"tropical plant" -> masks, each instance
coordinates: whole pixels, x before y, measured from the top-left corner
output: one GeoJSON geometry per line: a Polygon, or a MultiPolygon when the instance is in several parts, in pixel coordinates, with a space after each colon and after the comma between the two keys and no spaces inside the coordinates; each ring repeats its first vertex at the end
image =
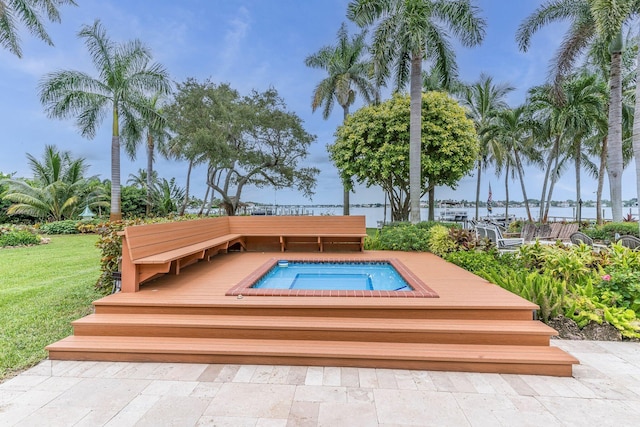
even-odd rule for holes
{"type": "Polygon", "coordinates": [[[27,156],[33,176],[33,180],[9,179],[4,181],[8,186],[4,199],[14,202],[7,211],[10,215],[19,214],[26,215],[40,219],[55,221],[76,217],[85,206],[97,207],[102,206],[107,206],[104,196],[104,191],[96,177],[85,178],[84,174],[88,167],[83,158],[74,159],[68,151],[61,152],[54,145],[46,145],[42,161],[29,154],[27,156]]]}
{"type": "Polygon", "coordinates": [[[429,251],[438,256],[443,256],[456,250],[457,246],[456,241],[452,237],[450,233],[450,229],[442,225],[436,225],[429,230],[428,243],[429,251]]]}
{"type": "Polygon", "coordinates": [[[410,84],[410,125],[409,178],[410,218],[412,223],[418,223],[420,219],[420,198],[422,194],[422,139],[421,108],[422,64],[424,60],[432,60],[437,71],[446,83],[456,74],[455,55],[449,40],[448,29],[465,47],[479,44],[484,36],[485,21],[479,17],[479,9],[468,0],[412,0],[354,0],[348,4],[347,17],[362,27],[377,25],[373,35],[372,50],[374,63],[381,75],[389,75],[388,69],[393,68],[396,88],[401,89],[409,80],[410,84]]]}
{"type": "Polygon", "coordinates": [[[539,7],[522,22],[515,36],[521,50],[527,51],[534,33],[548,23],[565,20],[570,20],[570,26],[554,59],[555,87],[559,88],[564,78],[587,47],[595,42],[608,47],[610,56],[608,133],[607,140],[607,168],[610,187],[613,221],[620,221],[622,216],[622,178],[623,166],[622,143],[622,92],[621,61],[623,48],[622,35],[624,24],[630,24],[640,11],[640,0],[550,0],[539,7]]]}
{"type": "Polygon", "coordinates": [[[112,123],[111,158],[111,197],[110,216],[111,220],[118,220],[122,218],[121,205],[120,161],[121,137],[126,141],[138,141],[142,132],[140,117],[144,119],[145,123],[152,123],[160,118],[157,111],[143,101],[147,92],[165,94],[171,89],[168,74],[160,64],[151,62],[151,53],[138,39],[122,44],[112,42],[98,19],[92,25],[84,25],[78,35],[85,43],[98,74],[97,79],[82,71],[65,70],[47,74],[39,83],[40,99],[49,117],[65,119],[75,117],[82,136],[90,138],[95,137],[97,129],[106,115],[111,113],[112,123]]]}
{"type": "MultiPolygon", "coordinates": [[[[358,90],[360,94],[367,102],[371,102],[371,96],[375,90],[369,78],[371,65],[366,61],[362,59],[367,50],[367,46],[365,42],[366,31],[349,38],[347,27],[343,22],[337,34],[337,44],[323,47],[317,52],[305,58],[305,64],[310,67],[325,70],[328,75],[315,88],[312,100],[312,111],[316,111],[320,107],[324,108],[322,113],[324,120],[328,118],[336,101],[343,109],[343,123],[349,115],[349,107],[354,103],[358,90]]],[[[349,215],[349,198],[350,186],[345,184],[344,186],[343,215],[349,215]]]]}
{"type": "Polygon", "coordinates": [[[20,38],[17,33],[17,29],[20,25],[25,28],[33,35],[50,45],[54,44],[43,25],[42,18],[43,14],[50,22],[60,22],[60,16],[58,8],[64,5],[76,5],[75,0],[2,0],[0,3],[0,45],[19,57],[22,57],[22,51],[20,45],[20,38]]]}
{"type": "MultiPolygon", "coordinates": [[[[410,156],[410,98],[396,93],[392,98],[378,105],[366,106],[353,113],[337,131],[335,144],[328,147],[332,159],[344,180],[352,178],[368,186],[379,185],[390,197],[393,221],[403,221],[409,218],[410,168],[408,160],[410,156]]],[[[465,115],[465,110],[444,92],[428,92],[423,95],[422,126],[421,196],[435,186],[444,185],[455,187],[460,179],[472,169],[478,154],[478,143],[473,124],[465,115]]]]}

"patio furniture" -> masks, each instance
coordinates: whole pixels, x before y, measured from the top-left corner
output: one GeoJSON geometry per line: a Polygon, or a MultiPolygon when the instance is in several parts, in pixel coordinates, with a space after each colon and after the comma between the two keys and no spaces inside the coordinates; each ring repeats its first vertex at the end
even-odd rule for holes
{"type": "Polygon", "coordinates": [[[575,244],[576,245],[584,244],[588,246],[593,246],[594,244],[593,239],[581,232],[578,231],[571,234],[570,239],[571,243],[575,244]]]}
{"type": "Polygon", "coordinates": [[[502,233],[499,227],[492,225],[487,225],[485,229],[487,236],[496,246],[499,251],[515,251],[524,243],[524,239],[520,237],[518,238],[505,238],[502,233]]]}
{"type": "Polygon", "coordinates": [[[633,250],[640,250],[640,238],[630,235],[624,235],[619,238],[616,242],[616,243],[633,250]]]}

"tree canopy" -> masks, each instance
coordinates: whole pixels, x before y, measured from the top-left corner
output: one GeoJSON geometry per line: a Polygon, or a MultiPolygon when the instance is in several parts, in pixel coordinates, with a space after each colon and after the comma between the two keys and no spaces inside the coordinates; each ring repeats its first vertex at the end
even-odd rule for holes
{"type": "Polygon", "coordinates": [[[211,190],[219,194],[229,215],[235,215],[244,185],[250,184],[260,188],[270,186],[278,189],[294,187],[309,197],[315,185],[315,176],[320,172],[317,168],[301,166],[315,137],[304,130],[301,119],[295,114],[287,110],[284,102],[273,88],[261,93],[254,90],[249,96],[241,96],[227,84],[216,85],[208,81],[201,83],[191,79],[179,85],[173,103],[167,106],[166,112],[172,130],[176,135],[172,143],[174,151],[182,153],[192,162],[205,162],[208,166],[207,183],[211,190]]]}
{"type": "MultiPolygon", "coordinates": [[[[391,202],[394,220],[407,220],[409,215],[409,196],[410,99],[408,95],[396,94],[389,100],[377,105],[363,107],[348,118],[336,133],[336,143],[329,148],[331,158],[340,172],[342,179],[352,185],[351,177],[367,186],[380,185],[389,196],[391,202]]],[[[455,188],[459,180],[473,168],[479,152],[478,138],[472,121],[467,118],[464,109],[445,93],[437,92],[422,93],[421,172],[421,196],[434,186],[445,185],[455,188]]]]}

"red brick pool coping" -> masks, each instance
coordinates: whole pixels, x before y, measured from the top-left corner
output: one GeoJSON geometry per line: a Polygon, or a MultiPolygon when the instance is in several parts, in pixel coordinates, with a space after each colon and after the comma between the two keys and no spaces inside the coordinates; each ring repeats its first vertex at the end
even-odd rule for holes
{"type": "Polygon", "coordinates": [[[396,258],[381,259],[343,258],[306,258],[286,259],[290,262],[355,262],[359,263],[366,262],[386,262],[393,266],[400,275],[413,289],[412,291],[356,290],[304,290],[251,288],[254,284],[282,259],[272,258],[242,280],[235,286],[226,292],[225,296],[275,296],[328,297],[382,297],[415,298],[439,298],[438,294],[430,288],[408,268],[396,258]]]}

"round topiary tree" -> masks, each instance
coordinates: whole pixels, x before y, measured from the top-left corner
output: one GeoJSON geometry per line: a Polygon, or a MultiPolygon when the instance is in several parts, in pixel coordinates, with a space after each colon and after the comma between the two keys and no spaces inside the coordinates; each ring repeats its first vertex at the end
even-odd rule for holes
{"type": "MultiPolygon", "coordinates": [[[[409,216],[409,145],[410,99],[408,95],[395,94],[392,98],[380,104],[363,107],[350,116],[336,132],[336,143],[328,147],[331,159],[339,170],[344,182],[353,185],[353,179],[368,186],[380,185],[388,195],[392,208],[393,221],[406,221],[409,216]]],[[[478,138],[472,121],[467,118],[464,109],[454,100],[443,92],[428,92],[422,94],[422,120],[421,197],[436,186],[443,185],[455,188],[461,178],[472,170],[479,151],[478,138]]]]}

